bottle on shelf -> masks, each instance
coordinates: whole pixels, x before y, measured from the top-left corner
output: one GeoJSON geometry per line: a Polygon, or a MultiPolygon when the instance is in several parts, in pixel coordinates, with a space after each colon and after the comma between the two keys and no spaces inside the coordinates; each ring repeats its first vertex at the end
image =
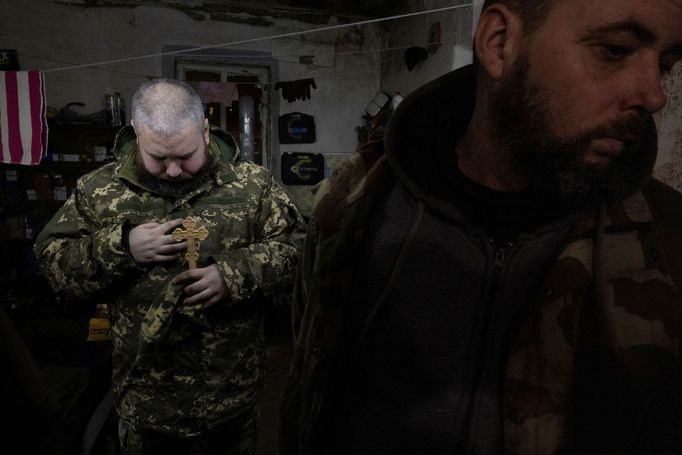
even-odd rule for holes
{"type": "Polygon", "coordinates": [[[96,305],[96,310],[93,316],[89,321],[89,333],[86,341],[107,341],[111,340],[110,331],[111,327],[109,319],[108,307],[106,303],[101,303],[96,305]]]}
{"type": "Polygon", "coordinates": [[[125,114],[124,101],[119,92],[115,92],[113,95],[109,94],[105,94],[106,118],[108,124],[114,126],[122,126],[125,122],[125,114]]]}

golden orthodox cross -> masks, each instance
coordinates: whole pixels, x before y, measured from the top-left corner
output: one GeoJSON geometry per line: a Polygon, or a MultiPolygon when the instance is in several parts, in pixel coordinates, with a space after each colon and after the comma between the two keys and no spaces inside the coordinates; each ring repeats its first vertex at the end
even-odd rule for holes
{"type": "Polygon", "coordinates": [[[208,230],[203,227],[196,229],[196,222],[192,217],[188,217],[181,223],[186,229],[185,231],[178,227],[171,233],[173,240],[178,241],[187,240],[187,252],[185,257],[188,262],[190,270],[197,268],[197,260],[199,256],[197,250],[197,245],[196,240],[204,240],[208,235],[208,230]]]}

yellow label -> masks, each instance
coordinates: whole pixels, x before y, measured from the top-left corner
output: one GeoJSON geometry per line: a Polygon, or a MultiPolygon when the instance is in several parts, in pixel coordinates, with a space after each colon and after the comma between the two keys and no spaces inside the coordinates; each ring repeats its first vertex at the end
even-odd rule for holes
{"type": "Polygon", "coordinates": [[[89,320],[89,333],[86,341],[107,341],[111,339],[110,332],[110,325],[109,320],[105,319],[94,318],[89,320]]]}

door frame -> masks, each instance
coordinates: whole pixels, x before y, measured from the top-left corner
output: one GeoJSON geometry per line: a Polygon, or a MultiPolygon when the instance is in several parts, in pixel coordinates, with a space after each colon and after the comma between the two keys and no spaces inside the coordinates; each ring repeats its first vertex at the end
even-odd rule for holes
{"type": "Polygon", "coordinates": [[[176,71],[179,65],[191,65],[197,68],[203,67],[207,69],[242,69],[246,71],[253,71],[259,75],[268,74],[268,80],[262,81],[263,98],[267,100],[268,113],[261,116],[263,125],[263,142],[262,146],[263,166],[269,169],[277,180],[281,183],[280,170],[281,165],[277,123],[280,110],[279,97],[275,96],[272,89],[274,82],[278,80],[279,66],[277,60],[273,59],[269,52],[249,51],[241,51],[230,49],[208,49],[197,51],[193,51],[191,46],[171,45],[164,45],[162,49],[164,53],[173,52],[162,56],[162,76],[168,78],[177,78],[176,71]]]}

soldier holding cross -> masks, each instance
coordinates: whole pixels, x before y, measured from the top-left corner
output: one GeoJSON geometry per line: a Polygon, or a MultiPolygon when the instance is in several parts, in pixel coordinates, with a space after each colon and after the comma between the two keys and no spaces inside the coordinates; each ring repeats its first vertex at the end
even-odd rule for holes
{"type": "Polygon", "coordinates": [[[55,290],[73,298],[95,298],[113,303],[113,394],[122,425],[121,439],[124,454],[176,453],[255,453],[257,429],[257,404],[265,383],[262,297],[290,287],[297,262],[303,223],[298,211],[265,168],[241,159],[234,139],[224,131],[209,128],[199,96],[184,82],[163,79],[147,82],[138,89],[132,101],[132,122],[117,134],[115,150],[118,159],[80,178],[73,194],[37,238],[35,250],[41,269],[55,290]]]}

